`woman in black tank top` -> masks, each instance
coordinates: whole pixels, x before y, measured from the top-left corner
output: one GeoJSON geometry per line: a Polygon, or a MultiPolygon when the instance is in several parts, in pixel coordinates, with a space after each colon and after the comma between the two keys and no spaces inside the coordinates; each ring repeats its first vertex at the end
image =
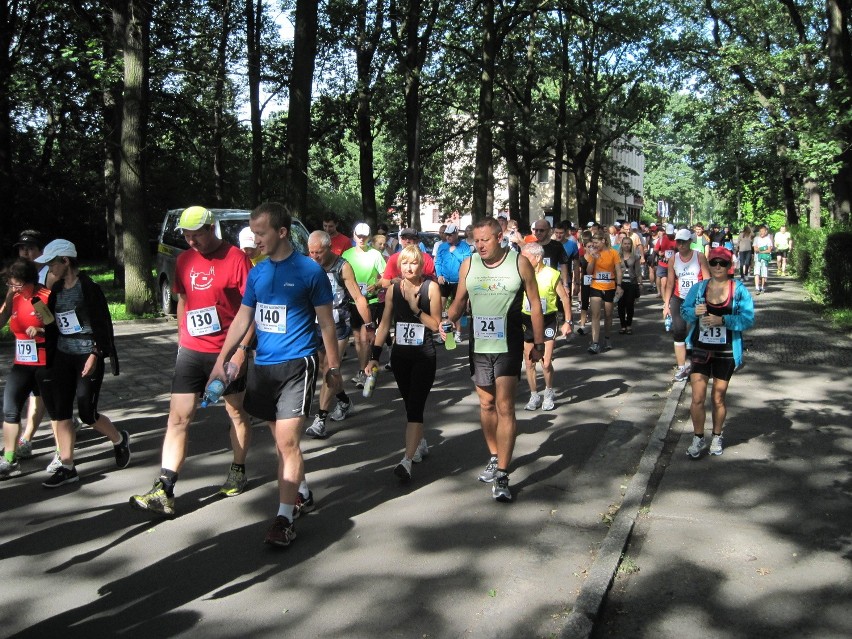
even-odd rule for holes
{"type": "Polygon", "coordinates": [[[372,357],[365,370],[368,374],[377,369],[383,343],[393,325],[396,330],[391,365],[396,382],[405,405],[407,421],[404,456],[393,472],[403,481],[411,480],[412,463],[421,461],[428,452],[428,446],[423,435],[423,428],[425,404],[434,381],[436,369],[436,356],[433,332],[438,329],[441,318],[441,303],[439,287],[434,281],[424,280],[422,274],[424,258],[417,246],[408,246],[401,251],[398,261],[402,280],[392,286],[392,293],[386,297],[384,312],[376,334],[372,357]]]}

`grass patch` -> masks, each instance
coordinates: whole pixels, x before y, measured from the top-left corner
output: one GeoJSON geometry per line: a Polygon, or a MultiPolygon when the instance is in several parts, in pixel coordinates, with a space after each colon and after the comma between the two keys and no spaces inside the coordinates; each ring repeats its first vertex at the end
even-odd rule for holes
{"type": "Polygon", "coordinates": [[[627,555],[623,555],[621,561],[617,570],[618,574],[623,575],[630,575],[639,572],[639,567],[631,557],[627,555]]]}

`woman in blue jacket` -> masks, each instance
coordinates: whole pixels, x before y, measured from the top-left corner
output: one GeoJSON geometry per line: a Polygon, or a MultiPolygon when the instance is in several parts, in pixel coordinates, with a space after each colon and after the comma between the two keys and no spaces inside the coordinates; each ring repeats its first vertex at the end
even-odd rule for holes
{"type": "Polygon", "coordinates": [[[700,281],[692,287],[681,307],[681,315],[690,327],[687,343],[692,345],[692,367],[690,378],[692,393],[691,414],[694,431],[692,443],[686,451],[689,456],[697,460],[705,449],[704,431],[706,414],[705,405],[709,378],[713,377],[712,404],[712,438],[709,450],[710,455],[721,455],[723,451],[722,433],[726,414],[725,397],[732,374],[742,363],[742,333],[754,324],[754,305],[750,294],[742,282],[733,279],[733,254],[728,248],[718,247],[711,250],[708,259],[711,278],[700,281]]]}

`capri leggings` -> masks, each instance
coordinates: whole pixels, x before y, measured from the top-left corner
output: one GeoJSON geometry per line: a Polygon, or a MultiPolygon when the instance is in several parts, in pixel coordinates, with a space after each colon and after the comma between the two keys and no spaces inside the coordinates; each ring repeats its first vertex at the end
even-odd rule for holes
{"type": "Polygon", "coordinates": [[[391,362],[392,371],[406,408],[407,422],[412,423],[424,423],[425,405],[436,375],[436,356],[423,356],[409,359],[396,352],[404,350],[395,348],[391,362]]]}
{"type": "Polygon", "coordinates": [[[94,424],[99,417],[97,405],[104,374],[104,360],[98,356],[95,368],[90,375],[83,377],[82,372],[89,354],[69,354],[57,350],[52,366],[40,370],[37,377],[42,396],[48,413],[52,420],[58,421],[71,419],[73,415],[73,405],[76,396],[78,413],[80,421],[88,425],[94,424]]]}
{"type": "Polygon", "coordinates": [[[36,373],[41,367],[25,365],[14,364],[7,377],[3,400],[3,418],[5,422],[15,424],[19,423],[24,404],[30,393],[35,391],[35,395],[38,395],[36,373]]]}
{"type": "Polygon", "coordinates": [[[673,294],[668,304],[672,319],[672,332],[673,340],[676,344],[685,342],[687,334],[687,325],[680,312],[682,300],[673,294]]]}

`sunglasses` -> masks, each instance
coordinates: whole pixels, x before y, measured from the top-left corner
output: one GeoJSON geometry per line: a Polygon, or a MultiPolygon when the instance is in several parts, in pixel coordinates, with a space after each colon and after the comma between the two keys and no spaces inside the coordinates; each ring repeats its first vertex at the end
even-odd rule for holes
{"type": "Polygon", "coordinates": [[[717,267],[721,266],[726,268],[730,266],[731,262],[726,260],[717,259],[709,260],[709,265],[713,267],[717,267]]]}

